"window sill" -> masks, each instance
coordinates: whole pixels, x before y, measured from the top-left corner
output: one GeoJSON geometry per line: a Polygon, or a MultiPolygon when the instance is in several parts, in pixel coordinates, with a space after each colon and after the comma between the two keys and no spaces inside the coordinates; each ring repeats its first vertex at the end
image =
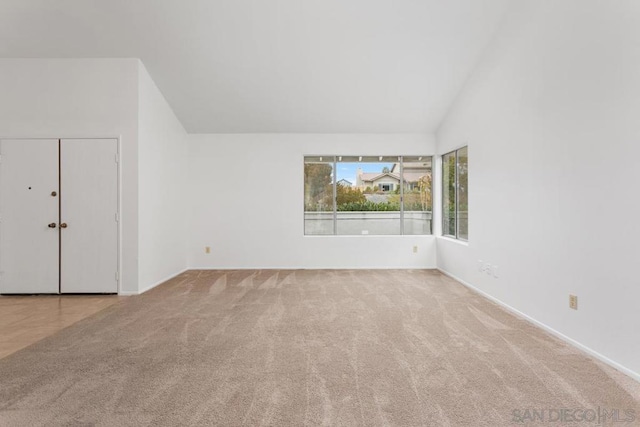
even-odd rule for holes
{"type": "Polygon", "coordinates": [[[445,236],[437,236],[437,239],[441,239],[445,241],[451,242],[457,244],[468,247],[469,246],[469,242],[464,240],[456,239],[451,237],[445,236]]]}
{"type": "Polygon", "coordinates": [[[412,234],[398,235],[394,235],[386,234],[388,235],[365,234],[360,234],[346,235],[348,234],[340,235],[334,235],[303,235],[304,238],[375,238],[416,238],[427,237],[432,238],[437,237],[432,234],[418,234],[410,235],[412,234]]]}

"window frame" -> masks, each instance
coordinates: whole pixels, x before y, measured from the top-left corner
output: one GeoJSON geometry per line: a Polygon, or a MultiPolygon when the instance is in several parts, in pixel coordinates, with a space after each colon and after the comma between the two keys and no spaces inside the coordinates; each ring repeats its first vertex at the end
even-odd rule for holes
{"type": "Polygon", "coordinates": [[[466,149],[467,151],[467,168],[468,166],[468,145],[466,145],[445,153],[441,155],[441,189],[442,193],[441,200],[441,233],[442,237],[450,238],[465,242],[469,241],[467,232],[467,238],[460,237],[459,216],[460,211],[459,208],[459,173],[460,169],[459,164],[459,151],[466,149]],[[453,166],[455,170],[454,177],[454,234],[445,234],[445,222],[450,218],[444,214],[446,207],[444,202],[445,188],[445,157],[452,155],[454,155],[454,164],[453,166]]]}

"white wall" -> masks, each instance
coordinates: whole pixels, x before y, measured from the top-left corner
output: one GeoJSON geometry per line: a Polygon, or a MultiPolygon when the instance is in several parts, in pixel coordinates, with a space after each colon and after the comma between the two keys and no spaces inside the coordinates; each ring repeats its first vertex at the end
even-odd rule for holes
{"type": "Polygon", "coordinates": [[[433,136],[412,134],[386,135],[249,134],[189,135],[189,185],[191,212],[189,220],[189,268],[435,268],[435,239],[431,236],[303,236],[303,155],[323,154],[364,155],[433,154],[435,149],[433,136]],[[211,254],[205,254],[205,246],[211,246],[211,254]],[[414,245],[420,246],[417,255],[412,250],[414,245]]]}
{"type": "Polygon", "coordinates": [[[121,219],[122,223],[121,283],[122,291],[137,292],[138,272],[138,210],[137,139],[138,135],[137,112],[138,59],[0,59],[0,137],[86,137],[84,138],[121,136],[121,219]]]}
{"type": "Polygon", "coordinates": [[[640,251],[640,200],[636,186],[640,181],[640,130],[638,116],[640,109],[640,2],[627,0],[611,2],[588,0],[543,1],[527,0],[515,5],[484,59],[437,133],[439,154],[469,143],[470,220],[468,246],[441,238],[437,241],[439,267],[604,357],[640,379],[640,309],[640,282],[637,268],[640,251]],[[498,279],[477,271],[478,259],[500,266],[498,279]],[[578,294],[579,311],[568,309],[568,294],[578,294]]]}
{"type": "Polygon", "coordinates": [[[139,124],[138,128],[139,212],[138,228],[139,234],[139,291],[141,292],[162,282],[172,276],[186,269],[186,228],[187,200],[185,190],[187,186],[186,176],[187,158],[187,135],[181,124],[149,75],[143,64],[139,66],[139,124]]]}

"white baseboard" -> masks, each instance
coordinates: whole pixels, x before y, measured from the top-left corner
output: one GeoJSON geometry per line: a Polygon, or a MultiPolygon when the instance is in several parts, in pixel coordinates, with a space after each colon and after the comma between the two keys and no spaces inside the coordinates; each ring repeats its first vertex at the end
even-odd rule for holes
{"type": "Polygon", "coordinates": [[[170,280],[179,275],[189,270],[189,268],[184,268],[178,272],[170,275],[169,276],[158,281],[145,287],[138,291],[120,291],[119,294],[121,296],[130,296],[139,295],[144,293],[169,280],[170,280]]]}
{"type": "Polygon", "coordinates": [[[438,268],[440,272],[462,284],[473,291],[494,302],[514,314],[541,328],[562,340],[594,357],[604,363],[625,374],[640,383],[640,374],[614,361],[592,349],[550,327],[547,325],[527,315],[465,281],[442,269],[438,268]]]}
{"type": "Polygon", "coordinates": [[[117,294],[120,296],[132,296],[140,294],[136,291],[121,291],[117,294]]]}
{"type": "Polygon", "coordinates": [[[437,266],[426,266],[423,265],[419,266],[386,266],[364,267],[360,266],[354,267],[302,267],[298,266],[280,267],[230,267],[226,266],[216,267],[209,266],[199,267],[189,267],[188,270],[217,270],[221,271],[244,270],[321,270],[437,270],[437,266]]]}

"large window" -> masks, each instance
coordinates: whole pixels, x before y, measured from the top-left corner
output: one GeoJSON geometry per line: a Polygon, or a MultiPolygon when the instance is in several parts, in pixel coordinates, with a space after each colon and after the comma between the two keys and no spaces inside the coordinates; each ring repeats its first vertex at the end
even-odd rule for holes
{"type": "Polygon", "coordinates": [[[463,240],[468,240],[468,148],[464,147],[446,154],[442,156],[442,178],[443,190],[442,205],[443,209],[442,213],[443,217],[443,235],[463,240]]]}
{"type": "Polygon", "coordinates": [[[432,203],[431,184],[432,158],[428,156],[305,156],[304,161],[304,226],[306,235],[416,235],[431,234],[432,203]]]}

